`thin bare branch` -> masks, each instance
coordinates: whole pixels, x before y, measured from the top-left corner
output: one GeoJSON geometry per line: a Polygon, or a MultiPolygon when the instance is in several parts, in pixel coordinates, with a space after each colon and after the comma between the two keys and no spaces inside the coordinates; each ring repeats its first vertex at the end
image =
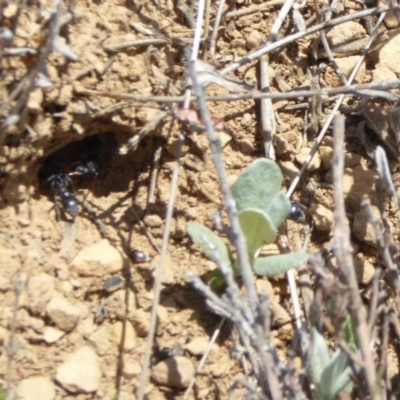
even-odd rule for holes
{"type": "Polygon", "coordinates": [[[334,230],[335,254],[341,269],[341,277],[348,286],[350,293],[350,314],[354,321],[357,333],[359,343],[364,363],[364,372],[369,391],[373,399],[381,399],[380,388],[376,380],[376,373],[372,350],[370,346],[370,337],[368,329],[367,312],[360,296],[357,279],[355,272],[352,253],[353,251],[350,242],[350,234],[345,211],[343,185],[344,157],[344,117],[338,114],[334,120],[334,154],[333,158],[334,210],[334,217],[335,225],[334,230]]]}
{"type": "MultiPolygon", "coordinates": [[[[256,100],[265,98],[269,98],[275,100],[296,99],[302,97],[308,98],[315,96],[325,96],[348,95],[382,98],[392,101],[398,101],[400,96],[388,93],[389,90],[400,88],[400,80],[386,82],[374,82],[369,84],[359,85],[350,85],[346,87],[330,88],[325,88],[318,90],[293,90],[288,92],[276,93],[265,93],[257,91],[253,91],[245,93],[214,96],[205,96],[204,100],[207,102],[236,101],[251,99],[256,100]]],[[[74,89],[76,94],[106,97],[122,100],[130,100],[140,102],[169,103],[178,103],[184,101],[185,96],[146,96],[130,94],[113,93],[104,91],[99,91],[87,89],[80,86],[76,85],[74,89]]],[[[197,100],[195,96],[190,96],[190,102],[196,102],[197,100]]]]}
{"type": "Polygon", "coordinates": [[[288,36],[280,40],[262,47],[254,52],[247,55],[245,57],[223,69],[220,73],[225,74],[234,71],[246,64],[257,59],[263,55],[287,45],[297,40],[324,29],[338,25],[352,20],[361,18],[370,15],[380,14],[385,12],[388,10],[388,6],[383,6],[361,11],[361,12],[350,14],[328,21],[316,25],[303,32],[299,32],[288,36]]]}
{"type": "Polygon", "coordinates": [[[220,27],[221,18],[223,10],[225,3],[226,0],[220,0],[215,20],[214,22],[212,34],[210,40],[210,57],[213,59],[215,55],[216,45],[218,35],[219,25],[220,27]]]}

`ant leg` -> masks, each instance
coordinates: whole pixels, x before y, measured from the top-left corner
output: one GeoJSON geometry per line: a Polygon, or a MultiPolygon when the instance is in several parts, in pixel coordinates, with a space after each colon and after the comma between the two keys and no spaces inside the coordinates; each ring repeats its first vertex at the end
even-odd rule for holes
{"type": "Polygon", "coordinates": [[[96,192],[97,183],[97,179],[98,175],[97,172],[94,176],[93,181],[92,179],[91,190],[93,194],[94,196],[96,192]]]}
{"type": "Polygon", "coordinates": [[[58,202],[58,196],[56,195],[54,195],[53,200],[54,198],[54,203],[56,214],[56,219],[57,221],[61,221],[61,213],[60,208],[58,202]]]}

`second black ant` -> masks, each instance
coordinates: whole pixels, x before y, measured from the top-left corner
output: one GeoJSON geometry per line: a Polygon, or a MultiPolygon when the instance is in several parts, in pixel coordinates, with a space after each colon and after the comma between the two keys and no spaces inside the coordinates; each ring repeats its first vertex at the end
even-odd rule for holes
{"type": "Polygon", "coordinates": [[[61,172],[50,175],[46,180],[46,186],[49,187],[52,193],[56,212],[57,220],[61,220],[61,215],[60,204],[65,216],[66,213],[74,220],[78,214],[79,210],[79,203],[74,189],[73,188],[73,178],[76,177],[92,178],[94,183],[99,173],[99,163],[95,160],[86,160],[86,161],[75,163],[70,167],[68,172],[61,172]]]}

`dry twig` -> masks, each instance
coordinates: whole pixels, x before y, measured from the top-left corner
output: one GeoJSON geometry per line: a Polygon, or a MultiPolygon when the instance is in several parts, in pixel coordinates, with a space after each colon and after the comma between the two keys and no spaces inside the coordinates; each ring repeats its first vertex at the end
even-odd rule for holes
{"type": "Polygon", "coordinates": [[[341,270],[341,278],[348,287],[350,298],[349,306],[351,316],[355,324],[360,349],[362,354],[364,365],[364,372],[369,391],[372,397],[377,400],[381,398],[380,392],[380,388],[376,379],[376,373],[372,350],[370,346],[371,341],[368,329],[367,312],[360,296],[357,279],[355,272],[350,241],[350,233],[349,228],[346,222],[346,217],[344,201],[343,184],[344,158],[344,117],[339,115],[334,118],[334,154],[333,158],[334,210],[334,217],[335,225],[334,229],[335,251],[335,255],[341,270]]]}

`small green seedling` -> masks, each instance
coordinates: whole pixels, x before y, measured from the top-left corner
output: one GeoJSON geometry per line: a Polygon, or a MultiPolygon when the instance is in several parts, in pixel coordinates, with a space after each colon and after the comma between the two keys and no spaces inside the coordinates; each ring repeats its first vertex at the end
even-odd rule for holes
{"type": "MultiPolygon", "coordinates": [[[[308,364],[308,369],[310,377],[315,386],[317,398],[319,400],[331,400],[336,399],[339,392],[347,387],[351,390],[351,369],[348,365],[348,357],[342,349],[337,349],[331,357],[328,347],[324,338],[315,328],[311,328],[311,334],[312,352],[308,364]]],[[[351,349],[356,352],[356,347],[350,342],[351,349]]]]}
{"type": "MultiPolygon", "coordinates": [[[[258,159],[248,166],[241,174],[232,187],[232,194],[235,200],[240,224],[247,243],[247,249],[253,270],[256,274],[264,276],[276,276],[300,265],[306,261],[308,256],[306,252],[301,252],[265,257],[257,257],[263,245],[272,243],[276,240],[278,228],[290,212],[291,204],[285,193],[281,192],[282,182],[282,175],[279,167],[272,160],[264,159],[258,159]]],[[[207,227],[196,222],[188,223],[187,231],[193,240],[209,258],[215,261],[219,260],[232,265],[235,275],[240,275],[240,269],[224,241],[207,227]]],[[[217,269],[209,281],[210,287],[219,288],[223,282],[223,276],[217,269]]]]}

